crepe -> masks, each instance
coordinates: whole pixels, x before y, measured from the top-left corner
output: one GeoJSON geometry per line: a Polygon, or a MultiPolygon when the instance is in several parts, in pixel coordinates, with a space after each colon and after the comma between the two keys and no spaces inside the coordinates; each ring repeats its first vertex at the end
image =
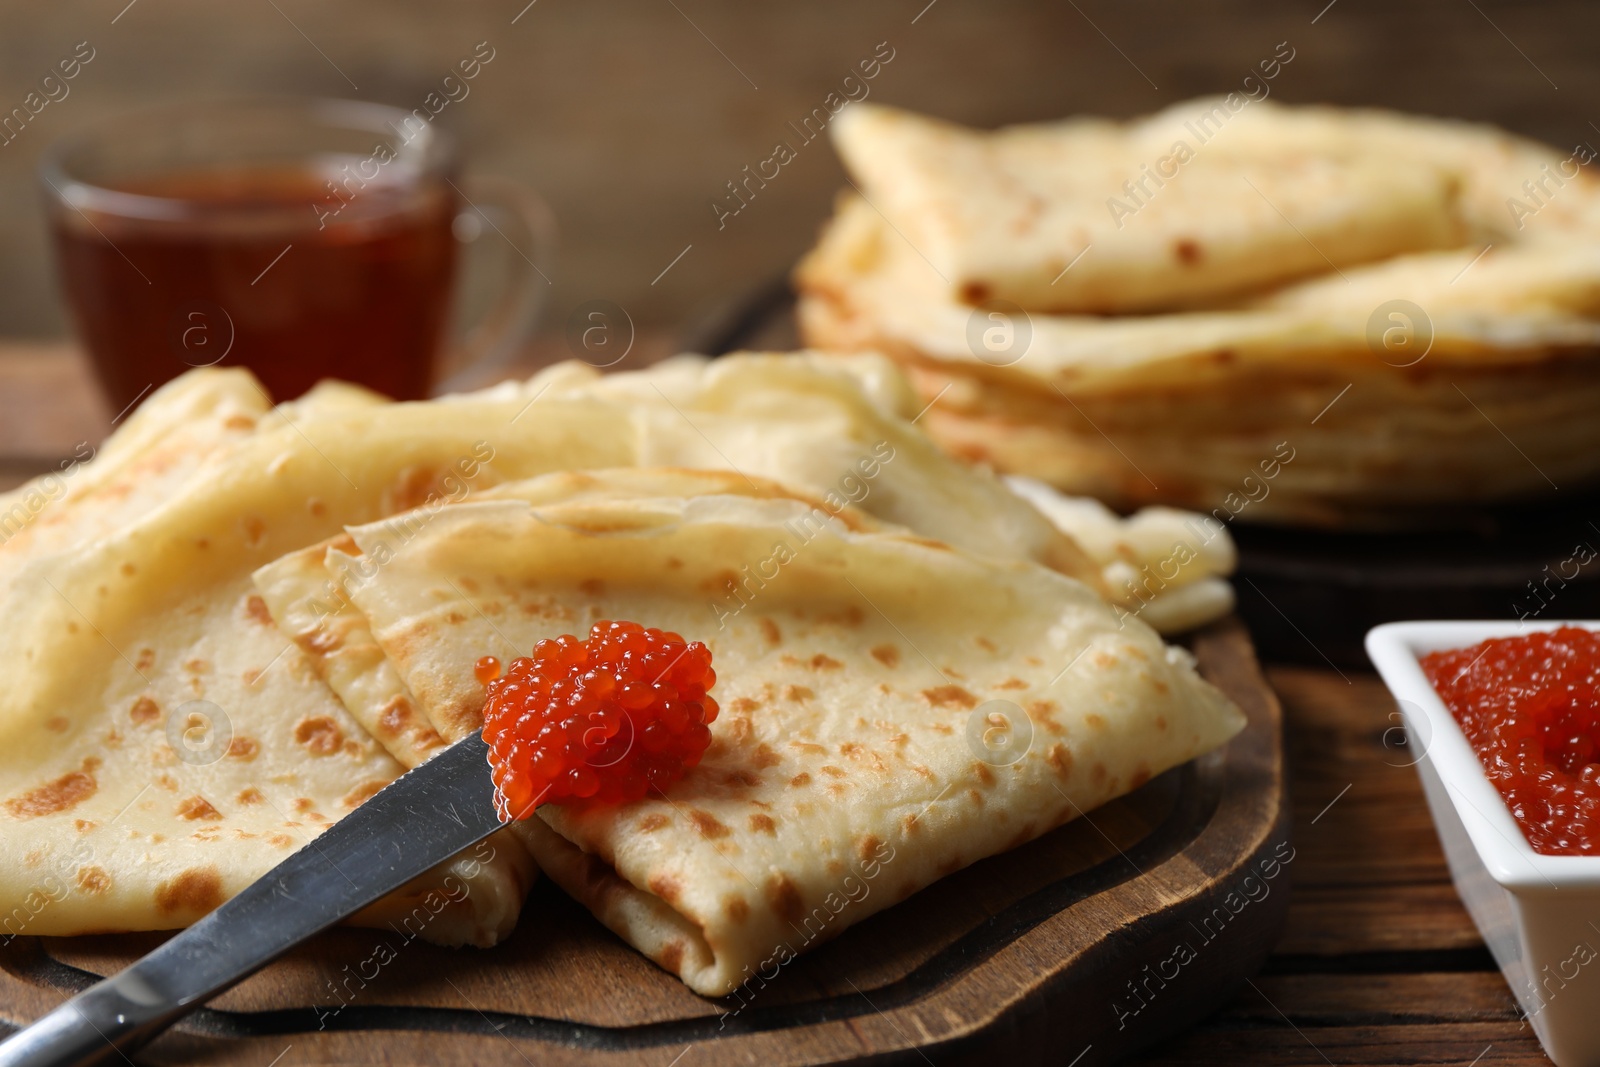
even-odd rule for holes
{"type": "Polygon", "coordinates": [[[1589,416],[1600,399],[1600,244],[1579,234],[1493,248],[1414,255],[1284,287],[1234,309],[1118,318],[1031,314],[1027,347],[1002,359],[979,358],[968,338],[972,310],[950,298],[926,263],[896,236],[869,205],[851,197],[799,270],[802,330],[809,344],[847,353],[874,347],[905,365],[930,408],[921,425],[951,453],[1125,509],[1155,503],[1198,509],[1220,520],[1343,524],[1410,522],[1448,507],[1525,498],[1600,478],[1600,424],[1589,416]],[[1412,329],[1413,348],[1389,352],[1381,335],[1392,328],[1412,329]]]}
{"type": "MultiPolygon", "coordinates": [[[[8,853],[20,858],[0,872],[0,893],[13,933],[50,934],[169,928],[190,922],[242,888],[399,773],[402,766],[366,734],[273,622],[249,575],[256,566],[336,532],[343,522],[368,520],[420,504],[439,486],[494,480],[489,461],[510,474],[531,474],[573,461],[583,444],[596,462],[616,462],[628,445],[623,418],[612,435],[588,436],[596,405],[577,400],[522,426],[486,451],[482,433],[513,424],[524,401],[464,399],[451,405],[368,404],[338,390],[327,404],[287,409],[203,464],[193,478],[132,510],[113,530],[30,557],[9,577],[2,594],[13,639],[0,648],[0,743],[0,820],[8,853]]],[[[453,861],[362,916],[444,944],[492,944],[512,927],[533,871],[524,850],[503,841],[453,861]]]]}
{"type": "Polygon", "coordinates": [[[1288,108],[1236,95],[1189,101],[1128,124],[1086,118],[981,132],[889,107],[861,103],[845,110],[831,128],[835,146],[862,194],[939,277],[946,296],[973,306],[997,299],[1040,312],[1113,313],[1159,310],[1227,298],[1268,285],[1406,253],[1465,245],[1470,223],[1456,204],[1463,178],[1452,168],[1412,149],[1398,159],[1371,146],[1372,138],[1392,135],[1394,121],[1386,114],[1288,108]]]}
{"type": "Polygon", "coordinates": [[[344,586],[404,687],[449,739],[476,726],[483,697],[472,668],[479,656],[524,654],[538,638],[577,632],[599,618],[632,619],[706,641],[714,652],[722,709],[705,762],[667,795],[613,810],[544,809],[520,830],[544,869],[621,936],[704,995],[727,994],[775,954],[794,954],[984,855],[1019,844],[1226,740],[1243,725],[1240,713],[1138,619],[1119,619],[1088,587],[1032,562],[986,558],[880,524],[848,507],[831,516],[811,495],[733,476],[632,471],[554,476],[442,509],[419,531],[397,518],[350,529],[357,555],[336,546],[325,555],[329,569],[353,575],[344,586]],[[987,761],[981,737],[994,710],[1031,722],[1033,746],[1016,762],[987,761]],[[739,586],[738,611],[715,602],[739,586]],[[759,577],[741,585],[749,563],[759,577]]]}

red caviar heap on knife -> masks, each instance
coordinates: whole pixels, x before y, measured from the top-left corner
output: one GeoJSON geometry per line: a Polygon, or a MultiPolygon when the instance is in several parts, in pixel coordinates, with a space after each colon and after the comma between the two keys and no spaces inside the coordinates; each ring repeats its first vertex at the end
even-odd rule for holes
{"type": "Polygon", "coordinates": [[[586,641],[570,635],[539,641],[529,657],[515,658],[503,677],[493,678],[500,665],[489,656],[478,662],[477,675],[486,685],[484,738],[487,742],[501,816],[526,818],[538,804],[571,799],[590,804],[619,804],[639,800],[652,789],[663,791],[699,762],[711,740],[707,725],[715,720],[719,706],[706,692],[716,683],[709,649],[701,642],[687,642],[680,635],[630,622],[595,622],[586,641]]]}

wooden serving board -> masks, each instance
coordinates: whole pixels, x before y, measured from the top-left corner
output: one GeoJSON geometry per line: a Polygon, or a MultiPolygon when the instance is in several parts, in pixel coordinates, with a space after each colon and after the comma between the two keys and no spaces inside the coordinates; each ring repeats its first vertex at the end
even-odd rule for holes
{"type": "MultiPolygon", "coordinates": [[[[374,930],[338,929],[321,936],[200,1010],[135,1058],[153,1064],[387,1063],[500,1065],[649,1063],[687,1067],[756,1062],[773,1067],[847,1062],[1069,1064],[1080,1067],[1113,1061],[1195,1022],[1219,1005],[1263,963],[1281,929],[1292,866],[1279,703],[1264,681],[1243,624],[1231,619],[1197,632],[1190,643],[1205,675],[1245,709],[1249,727],[1225,749],[1164,774],[1140,789],[1024,846],[954,874],[782,968],[763,988],[717,1002],[699,997],[624,945],[546,880],[535,887],[513,938],[492,950],[446,950],[374,930]]],[[[157,945],[162,934],[16,939],[0,949],[0,1020],[21,1025],[157,945]]]]}

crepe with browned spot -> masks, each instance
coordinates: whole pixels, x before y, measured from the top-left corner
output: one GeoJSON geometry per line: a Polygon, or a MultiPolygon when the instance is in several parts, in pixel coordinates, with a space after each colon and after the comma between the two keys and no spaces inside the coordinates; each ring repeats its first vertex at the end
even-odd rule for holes
{"type": "Polygon", "coordinates": [[[520,831],[543,868],[622,936],[703,995],[726,994],[768,960],[804,950],[963,865],[1031,838],[1226,740],[1243,725],[1239,711],[1194,673],[1192,660],[1135,619],[1120,620],[1088,587],[1030,561],[987,559],[902,530],[817,513],[813,501],[768,491],[684,496],[681,472],[630,474],[631,496],[575,492],[565,501],[546,483],[443,509],[419,532],[391,519],[350,529],[358,554],[330,547],[326,565],[353,578],[344,586],[406,689],[434,721],[471,729],[484,696],[471,668],[480,656],[515,657],[544,637],[585,631],[598,618],[623,618],[676,630],[713,648],[721,712],[705,762],[666,794],[612,810],[544,809],[520,831]],[[1031,729],[1032,743],[1014,762],[996,758],[982,740],[997,713],[1031,729]],[[759,578],[739,587],[737,611],[717,601],[749,565],[759,578]]]}

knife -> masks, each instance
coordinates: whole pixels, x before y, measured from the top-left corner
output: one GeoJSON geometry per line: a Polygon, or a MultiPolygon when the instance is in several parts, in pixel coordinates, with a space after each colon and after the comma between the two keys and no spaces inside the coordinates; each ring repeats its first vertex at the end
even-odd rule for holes
{"type": "Polygon", "coordinates": [[[125,1053],[147,1043],[182,1016],[251,975],[299,943],[328,928],[493,833],[505,824],[497,813],[487,743],[475,733],[398,778],[229,901],[118,974],[97,983],[0,1044],[0,1067],[74,1067],[126,1059],[125,1053]]]}

